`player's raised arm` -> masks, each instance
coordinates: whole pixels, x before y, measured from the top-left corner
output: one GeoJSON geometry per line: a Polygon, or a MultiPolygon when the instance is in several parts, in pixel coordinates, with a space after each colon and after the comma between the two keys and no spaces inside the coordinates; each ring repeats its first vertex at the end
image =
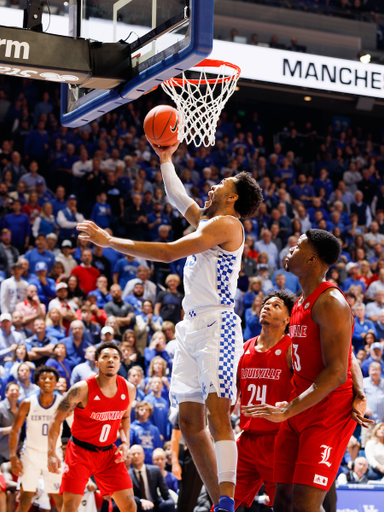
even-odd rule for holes
{"type": "Polygon", "coordinates": [[[11,430],[9,434],[9,440],[10,458],[12,473],[16,475],[21,476],[23,471],[23,467],[21,462],[17,455],[17,448],[21,429],[26,419],[30,409],[30,403],[28,399],[25,399],[21,404],[14,420],[11,430]]]}
{"type": "Polygon", "coordinates": [[[238,249],[242,241],[242,231],[238,222],[234,217],[226,216],[220,216],[208,220],[201,229],[182,238],[174,242],[167,243],[145,242],[124,239],[114,237],[91,221],[85,221],[77,225],[77,230],[85,232],[78,237],[83,240],[87,240],[102,247],[110,247],[122,253],[135,257],[139,257],[154,261],[171,262],[193,254],[201,253],[218,245],[222,246],[227,243],[233,245],[232,247],[228,246],[222,247],[226,250],[233,251],[238,249]]]}
{"type": "Polygon", "coordinates": [[[129,405],[121,421],[119,429],[121,444],[118,448],[115,453],[116,457],[115,462],[117,463],[124,462],[128,455],[130,447],[130,420],[131,414],[132,404],[135,400],[136,394],[136,387],[131,383],[127,381],[128,392],[129,396],[129,405]]]}
{"type": "Polygon", "coordinates": [[[173,153],[177,150],[179,143],[172,146],[164,147],[156,146],[149,142],[156,153],[159,157],[160,161],[160,167],[163,179],[166,194],[170,202],[186,219],[195,229],[198,225],[200,220],[200,209],[195,201],[187,194],[184,186],[176,173],[172,160],[173,153]]]}
{"type": "Polygon", "coordinates": [[[48,434],[48,470],[53,473],[60,473],[59,469],[61,465],[60,461],[56,454],[56,448],[62,422],[69,416],[72,414],[76,406],[82,403],[86,404],[88,396],[88,384],[84,381],[80,381],[70,388],[64,396],[49,423],[48,434]]]}

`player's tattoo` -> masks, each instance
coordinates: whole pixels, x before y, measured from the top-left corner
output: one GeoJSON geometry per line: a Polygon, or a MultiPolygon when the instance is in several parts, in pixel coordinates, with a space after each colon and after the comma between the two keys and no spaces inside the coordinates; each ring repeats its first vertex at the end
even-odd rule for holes
{"type": "Polygon", "coordinates": [[[75,386],[68,390],[63,399],[60,403],[57,409],[63,412],[67,412],[68,416],[72,414],[73,411],[77,405],[80,401],[75,399],[80,395],[80,390],[75,386]]]}

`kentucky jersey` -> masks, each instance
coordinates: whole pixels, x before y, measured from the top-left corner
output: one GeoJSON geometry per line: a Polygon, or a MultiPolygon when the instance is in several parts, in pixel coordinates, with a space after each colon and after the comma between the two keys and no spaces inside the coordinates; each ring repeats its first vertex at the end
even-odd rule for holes
{"type": "MultiPolygon", "coordinates": [[[[276,402],[288,401],[292,389],[291,382],[292,374],[288,366],[287,357],[287,352],[291,344],[290,336],[286,335],[273,347],[264,352],[256,351],[255,346],[258,337],[248,340],[244,345],[244,352],[239,362],[238,371],[241,394],[241,405],[258,405],[269,404],[274,406],[276,402]]],[[[260,434],[278,432],[280,424],[261,418],[246,417],[241,412],[240,417],[240,428],[244,431],[260,434]]]]}
{"type": "MultiPolygon", "coordinates": [[[[319,296],[326,290],[330,288],[337,288],[331,282],[323,281],[309,297],[300,304],[300,297],[295,304],[292,310],[289,331],[292,342],[292,355],[294,374],[292,381],[296,396],[309,388],[323,370],[325,368],[323,360],[320,339],[320,331],[318,326],[312,319],[312,309],[319,296]]],[[[351,341],[349,354],[347,378],[346,382],[335,389],[332,393],[348,390],[352,389],[352,377],[350,369],[351,361],[352,339],[351,341]]]]}
{"type": "MultiPolygon", "coordinates": [[[[36,394],[29,397],[30,405],[30,410],[27,417],[26,434],[26,439],[23,447],[31,448],[38,451],[47,452],[48,448],[48,425],[61,400],[60,396],[54,395],[54,402],[50,407],[46,408],[41,405],[39,399],[40,394],[36,394]]],[[[61,431],[58,437],[57,448],[61,447],[61,431]]]]}
{"type": "MultiPolygon", "coordinates": [[[[241,246],[237,250],[232,252],[226,251],[217,246],[198,254],[189,256],[185,264],[184,271],[184,281],[185,297],[182,304],[183,308],[186,313],[199,308],[214,308],[233,309],[235,305],[235,296],[237,285],[238,276],[241,268],[241,262],[244,243],[244,234],[241,246]]],[[[208,220],[201,220],[197,229],[201,231],[203,224],[208,220]]]]}

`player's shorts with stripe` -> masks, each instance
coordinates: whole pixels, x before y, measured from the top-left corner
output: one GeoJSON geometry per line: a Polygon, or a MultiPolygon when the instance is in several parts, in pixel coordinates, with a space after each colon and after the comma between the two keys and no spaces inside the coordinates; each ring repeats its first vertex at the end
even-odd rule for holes
{"type": "Polygon", "coordinates": [[[276,486],[274,479],[274,472],[273,468],[275,444],[277,432],[268,434],[260,435],[247,432],[243,432],[237,440],[238,459],[237,468],[237,476],[235,492],[235,511],[240,505],[251,507],[254,500],[263,483],[266,491],[270,499],[270,506],[272,506],[274,498],[276,486]]]}
{"type": "Polygon", "coordinates": [[[124,463],[116,463],[115,447],[107,451],[93,452],[76,445],[70,440],[67,446],[60,493],[66,492],[83,495],[86,486],[90,477],[93,475],[96,481],[98,487],[103,496],[112,495],[116,492],[127,489],[132,488],[132,483],[126,467],[124,463]]]}
{"type": "Polygon", "coordinates": [[[351,417],[353,395],[351,391],[335,392],[329,395],[319,403],[307,410],[287,420],[281,426],[277,438],[275,448],[274,471],[275,482],[289,485],[296,484],[302,484],[328,491],[336,476],[343,456],[351,436],[356,426],[356,422],[351,417]]]}
{"type": "MultiPolygon", "coordinates": [[[[20,479],[20,483],[24,491],[36,493],[39,479],[42,476],[44,483],[44,491],[47,493],[58,494],[59,492],[62,478],[62,474],[56,474],[48,472],[47,461],[47,452],[35,450],[29,447],[25,447],[21,455],[21,460],[23,467],[23,473],[20,479]]],[[[58,450],[58,455],[62,461],[61,452],[58,450]]]]}
{"type": "Polygon", "coordinates": [[[177,346],[173,363],[172,377],[170,391],[170,398],[173,406],[183,402],[190,402],[204,403],[209,393],[216,392],[218,396],[231,399],[233,404],[236,398],[236,375],[238,363],[242,352],[243,341],[240,318],[236,315],[232,309],[215,309],[200,311],[189,311],[185,316],[183,321],[177,324],[176,329],[177,346]]]}

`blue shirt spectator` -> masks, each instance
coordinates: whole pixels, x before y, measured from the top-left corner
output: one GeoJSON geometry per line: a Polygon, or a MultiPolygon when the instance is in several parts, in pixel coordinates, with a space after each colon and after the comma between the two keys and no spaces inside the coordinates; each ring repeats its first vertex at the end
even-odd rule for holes
{"type": "Polygon", "coordinates": [[[150,388],[153,391],[145,397],[145,400],[153,405],[153,412],[149,420],[158,428],[162,437],[164,441],[169,439],[170,430],[168,418],[169,406],[169,400],[164,399],[161,395],[161,391],[163,387],[163,385],[160,377],[152,377],[151,381],[150,388]]]}
{"type": "Polygon", "coordinates": [[[81,363],[85,362],[85,352],[87,347],[92,344],[85,338],[84,333],[84,327],[82,322],[74,320],[71,324],[71,335],[63,339],[62,342],[65,344],[67,352],[67,357],[71,371],[76,366],[81,363]]]}
{"type": "Polygon", "coordinates": [[[71,378],[71,385],[73,385],[77,382],[85,379],[94,374],[98,372],[98,370],[95,364],[95,354],[96,348],[93,346],[88,346],[85,350],[85,357],[86,361],[75,366],[72,371],[71,378]]]}
{"type": "Polygon", "coordinates": [[[371,419],[377,423],[382,421],[384,417],[384,384],[383,371],[380,376],[380,369],[374,365],[369,371],[369,377],[364,378],[363,383],[364,391],[367,396],[367,407],[372,413],[371,419]]]}
{"type": "Polygon", "coordinates": [[[42,261],[37,263],[35,267],[35,271],[38,276],[30,279],[30,284],[34,284],[37,288],[37,293],[40,300],[48,309],[48,303],[56,297],[56,285],[55,281],[51,278],[46,277],[47,273],[47,267],[46,263],[42,261]]]}
{"type": "MultiPolygon", "coordinates": [[[[135,444],[141,445],[145,454],[145,464],[152,464],[152,453],[155,448],[161,448],[163,444],[160,435],[159,429],[149,421],[149,411],[148,414],[148,421],[140,421],[137,419],[131,424],[130,435],[130,444],[131,446],[135,444]]],[[[136,417],[138,416],[138,412],[143,405],[146,404],[146,409],[149,409],[149,404],[144,401],[137,407],[136,413],[136,417]]]]}
{"type": "Polygon", "coordinates": [[[103,191],[99,196],[100,200],[94,206],[90,218],[91,220],[104,229],[110,227],[111,215],[111,209],[110,205],[106,201],[106,195],[103,191]]]}
{"type": "Polygon", "coordinates": [[[67,388],[69,389],[71,385],[71,369],[69,365],[68,359],[66,357],[66,349],[64,343],[58,342],[53,350],[54,356],[48,359],[45,364],[54,368],[58,371],[60,377],[65,378],[67,383],[67,388]]]}
{"type": "Polygon", "coordinates": [[[24,147],[24,151],[25,155],[30,157],[31,159],[35,158],[39,159],[47,157],[47,150],[49,146],[49,138],[48,134],[45,130],[45,121],[40,121],[37,126],[37,129],[33,130],[27,137],[25,141],[24,147]]]}
{"type": "Polygon", "coordinates": [[[2,226],[3,230],[5,227],[11,231],[11,244],[17,248],[19,252],[23,252],[31,233],[31,228],[30,221],[28,215],[21,213],[21,208],[22,206],[20,200],[15,200],[13,203],[13,213],[8,214],[4,217],[2,226]]]}
{"type": "Polygon", "coordinates": [[[253,311],[251,306],[251,308],[246,309],[245,314],[245,323],[244,336],[244,340],[247,340],[259,335],[261,332],[262,327],[259,321],[259,316],[253,311]]]}
{"type": "Polygon", "coordinates": [[[271,233],[268,229],[264,229],[261,235],[261,240],[255,243],[255,250],[259,251],[257,253],[264,252],[268,255],[268,265],[275,269],[278,267],[278,250],[276,245],[271,241],[272,237],[271,233]]]}
{"type": "Polygon", "coordinates": [[[46,363],[47,359],[51,356],[55,346],[59,343],[57,339],[51,336],[47,335],[45,323],[43,319],[36,319],[34,322],[34,328],[35,334],[31,337],[25,341],[30,344],[31,348],[40,358],[34,360],[36,367],[46,363]]]}
{"type": "Polygon", "coordinates": [[[364,346],[364,338],[368,331],[372,332],[377,336],[376,329],[374,323],[370,320],[366,319],[365,314],[366,309],[364,304],[356,304],[353,308],[353,312],[355,316],[355,321],[353,333],[352,337],[352,341],[355,351],[364,346]]]}
{"type": "Polygon", "coordinates": [[[117,261],[113,269],[113,276],[115,284],[119,284],[123,291],[129,280],[136,278],[137,270],[140,265],[133,257],[129,256],[125,256],[117,261]]]}
{"type": "MultiPolygon", "coordinates": [[[[370,352],[370,356],[362,362],[361,367],[362,372],[364,377],[368,377],[369,373],[369,367],[371,363],[376,362],[380,364],[381,368],[381,377],[384,377],[384,362],[382,358],[383,351],[382,350],[381,343],[376,342],[371,345],[370,352]]],[[[380,421],[383,419],[381,417],[380,421]]]]}
{"type": "Polygon", "coordinates": [[[23,338],[22,335],[16,332],[11,329],[12,323],[12,317],[10,313],[4,313],[0,315],[0,362],[4,361],[4,357],[13,355],[13,347],[23,342],[23,338]]]}

